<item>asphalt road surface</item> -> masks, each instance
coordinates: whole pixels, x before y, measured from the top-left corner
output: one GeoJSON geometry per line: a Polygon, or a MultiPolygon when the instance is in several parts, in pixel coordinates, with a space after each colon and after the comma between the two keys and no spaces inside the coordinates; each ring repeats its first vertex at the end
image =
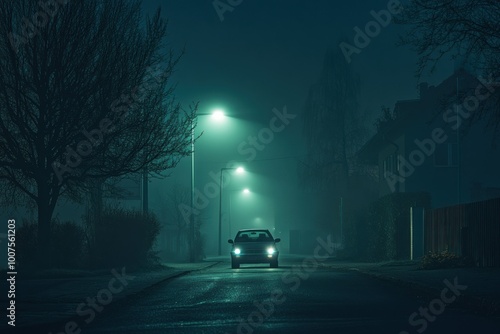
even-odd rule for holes
{"type": "MultiPolygon", "coordinates": [[[[87,325],[83,327],[81,333],[281,333],[441,333],[500,333],[500,320],[469,313],[453,306],[453,288],[447,289],[443,295],[435,298],[417,296],[415,292],[354,272],[341,272],[317,268],[311,260],[305,268],[301,268],[301,260],[288,258],[280,260],[280,268],[273,269],[266,265],[244,265],[239,269],[230,269],[229,261],[204,270],[195,272],[167,281],[100,313],[87,325]]],[[[455,291],[460,292],[460,287],[454,287],[455,291]]]]}

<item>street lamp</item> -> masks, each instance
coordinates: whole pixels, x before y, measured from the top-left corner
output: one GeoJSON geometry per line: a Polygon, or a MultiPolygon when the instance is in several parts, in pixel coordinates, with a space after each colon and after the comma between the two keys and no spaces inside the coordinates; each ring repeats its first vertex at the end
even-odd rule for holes
{"type": "MultiPolygon", "coordinates": [[[[194,210],[195,182],[195,135],[194,118],[191,121],[191,210],[194,210]]],[[[193,212],[191,212],[190,219],[190,235],[189,239],[190,257],[190,262],[194,262],[195,258],[194,252],[195,230],[195,222],[193,212]]],[[[222,109],[217,109],[210,113],[204,113],[198,114],[198,116],[211,115],[216,121],[220,121],[224,119],[224,114],[222,109]]]]}
{"type": "Polygon", "coordinates": [[[224,113],[222,109],[217,109],[212,113],[212,117],[217,121],[222,121],[225,117],[224,113]]]}
{"type": "Polygon", "coordinates": [[[195,157],[194,144],[195,140],[194,127],[194,118],[191,121],[191,178],[191,204],[190,227],[190,236],[189,240],[190,256],[190,262],[194,262],[195,258],[194,251],[195,229],[194,224],[194,218],[193,211],[194,207],[195,183],[195,157]]]}
{"type": "Polygon", "coordinates": [[[219,195],[220,195],[219,202],[219,227],[218,248],[218,255],[221,256],[222,254],[221,250],[222,234],[222,185],[222,181],[223,171],[230,170],[234,170],[238,173],[240,174],[244,172],[244,171],[243,167],[234,168],[230,168],[226,167],[227,168],[221,168],[220,170],[219,195]]]}

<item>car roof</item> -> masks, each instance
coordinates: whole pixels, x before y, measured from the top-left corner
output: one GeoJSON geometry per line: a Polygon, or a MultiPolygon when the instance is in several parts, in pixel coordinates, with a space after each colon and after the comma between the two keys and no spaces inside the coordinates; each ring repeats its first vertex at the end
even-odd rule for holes
{"type": "Polygon", "coordinates": [[[238,233],[241,232],[256,231],[256,232],[259,231],[264,231],[269,232],[269,230],[267,229],[242,229],[238,231],[238,233]]]}

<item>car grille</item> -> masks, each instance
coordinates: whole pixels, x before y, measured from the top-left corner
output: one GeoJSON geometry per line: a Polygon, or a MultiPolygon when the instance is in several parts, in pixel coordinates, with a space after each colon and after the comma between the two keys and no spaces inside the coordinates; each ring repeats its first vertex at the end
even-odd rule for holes
{"type": "Polygon", "coordinates": [[[243,252],[245,254],[251,255],[256,254],[262,254],[266,252],[265,249],[244,249],[243,252]]]}

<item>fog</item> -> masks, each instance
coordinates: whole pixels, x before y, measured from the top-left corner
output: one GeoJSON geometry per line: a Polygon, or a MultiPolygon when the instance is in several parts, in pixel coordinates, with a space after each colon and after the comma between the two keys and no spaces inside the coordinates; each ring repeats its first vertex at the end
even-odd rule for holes
{"type": "Polygon", "coordinates": [[[500,333],[500,263],[500,107],[500,1],[361,0],[347,1],[153,0],[0,0],[0,274],[0,303],[6,316],[0,326],[21,333],[196,333],[319,332],[372,333],[500,333]]]}

